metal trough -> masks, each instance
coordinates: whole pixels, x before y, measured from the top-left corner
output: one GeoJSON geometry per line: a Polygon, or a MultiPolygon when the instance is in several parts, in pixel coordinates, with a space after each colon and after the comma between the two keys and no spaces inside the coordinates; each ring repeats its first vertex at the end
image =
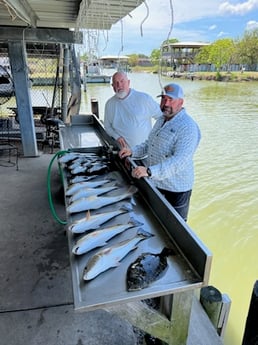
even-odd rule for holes
{"type": "MultiPolygon", "coordinates": [[[[112,169],[99,178],[110,177],[116,180],[119,185],[126,186],[133,184],[139,189],[132,199],[132,212],[121,215],[109,221],[106,225],[125,223],[132,217],[143,223],[142,228],[156,236],[140,242],[136,250],[132,251],[122,260],[120,265],[105,272],[88,282],[83,281],[83,272],[89,257],[99,249],[93,251],[80,256],[75,256],[71,251],[77,236],[68,231],[68,236],[74,298],[74,306],[76,311],[87,311],[99,308],[111,307],[118,304],[142,300],[159,296],[171,295],[200,288],[208,284],[212,257],[211,253],[190,228],[177,214],[174,210],[147,178],[136,180],[131,177],[130,173],[118,156],[116,144],[106,133],[101,123],[95,115],[77,115],[72,117],[71,124],[60,128],[60,142],[62,150],[72,150],[87,153],[92,152],[106,154],[109,158],[112,169]],[[169,267],[164,277],[142,290],[129,293],[126,288],[126,274],[128,266],[143,252],[159,253],[163,247],[173,247],[177,255],[168,257],[169,267]]],[[[136,228],[127,230],[109,241],[108,246],[132,236],[136,233],[136,228]]],[[[117,209],[126,201],[120,202],[92,212],[92,214],[117,209]]],[[[75,220],[81,218],[83,214],[67,214],[69,224],[75,220]]],[[[132,166],[137,165],[137,161],[130,160],[132,166]]],[[[115,190],[108,194],[116,195],[119,191],[115,190]]]]}

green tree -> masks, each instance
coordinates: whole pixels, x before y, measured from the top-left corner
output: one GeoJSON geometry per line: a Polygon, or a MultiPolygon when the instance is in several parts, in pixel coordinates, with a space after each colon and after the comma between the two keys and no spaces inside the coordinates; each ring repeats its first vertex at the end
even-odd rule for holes
{"type": "Polygon", "coordinates": [[[256,71],[257,70],[258,60],[258,30],[257,28],[253,30],[246,31],[242,39],[237,41],[236,45],[237,55],[240,63],[248,65],[249,67],[252,71],[256,71]]]}
{"type": "Polygon", "coordinates": [[[161,55],[160,49],[156,49],[152,50],[150,57],[151,63],[154,65],[158,65],[159,63],[159,62],[161,55]]]}
{"type": "Polygon", "coordinates": [[[129,57],[128,61],[129,65],[133,67],[138,65],[139,59],[139,55],[137,54],[132,54],[127,56],[129,56],[129,57]]]}
{"type": "Polygon", "coordinates": [[[194,62],[197,64],[207,64],[211,65],[210,52],[211,49],[210,46],[205,46],[201,48],[200,48],[199,52],[196,55],[194,59],[194,62]]]}
{"type": "Polygon", "coordinates": [[[226,39],[221,39],[214,42],[210,47],[209,58],[209,62],[215,65],[216,68],[218,72],[219,72],[224,65],[225,65],[229,66],[232,62],[232,58],[234,55],[234,50],[235,48],[233,40],[228,38],[224,38],[226,39]]]}

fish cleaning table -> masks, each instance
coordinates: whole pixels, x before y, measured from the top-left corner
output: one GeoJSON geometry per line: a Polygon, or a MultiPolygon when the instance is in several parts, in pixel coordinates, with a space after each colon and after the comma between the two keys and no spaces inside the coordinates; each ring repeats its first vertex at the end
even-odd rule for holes
{"type": "MultiPolygon", "coordinates": [[[[131,199],[123,200],[100,209],[90,211],[94,214],[119,209],[123,204],[131,202],[131,211],[120,215],[107,222],[105,226],[126,223],[132,218],[142,223],[141,228],[155,236],[139,242],[135,250],[131,251],[121,262],[118,267],[109,269],[90,281],[83,281],[83,275],[84,269],[89,259],[99,248],[79,256],[72,253],[72,249],[79,236],[67,230],[68,237],[73,288],[75,310],[83,312],[99,308],[111,310],[120,313],[141,328],[174,345],[183,343],[181,339],[187,337],[193,292],[198,289],[208,284],[212,257],[210,252],[189,227],[174,210],[147,178],[137,180],[132,178],[128,169],[117,155],[116,143],[108,136],[99,120],[93,115],[74,115],[70,126],[60,127],[60,141],[62,150],[77,151],[86,155],[92,153],[108,156],[109,170],[103,174],[99,175],[96,179],[104,179],[109,178],[121,187],[108,193],[108,195],[119,195],[121,191],[132,185],[136,186],[138,190],[131,199]],[[164,247],[173,248],[176,254],[168,257],[168,268],[163,277],[141,290],[128,292],[126,288],[126,275],[128,266],[143,253],[160,253],[164,247]],[[142,306],[142,300],[162,296],[162,311],[165,316],[148,311],[146,306],[142,306]],[[141,320],[136,311],[143,312],[148,321],[141,320]],[[178,331],[178,322],[180,322],[181,332],[178,331]],[[120,307],[119,311],[116,306],[120,307]]],[[[136,234],[138,228],[132,228],[108,241],[106,247],[132,237],[136,234]]],[[[87,212],[67,214],[68,225],[85,216],[87,212]]],[[[63,167],[65,179],[64,183],[66,189],[69,182],[66,166],[63,167]]],[[[138,162],[130,160],[131,166],[136,166],[138,162]]],[[[65,203],[68,207],[68,197],[65,203]]]]}

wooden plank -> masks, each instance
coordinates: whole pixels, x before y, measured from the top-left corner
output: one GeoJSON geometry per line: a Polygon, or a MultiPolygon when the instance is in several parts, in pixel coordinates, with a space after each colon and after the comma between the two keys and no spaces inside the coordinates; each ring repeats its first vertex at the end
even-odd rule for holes
{"type": "Polygon", "coordinates": [[[6,40],[11,41],[17,41],[21,40],[21,41],[25,40],[26,42],[47,43],[56,43],[54,44],[61,43],[66,44],[70,43],[83,44],[83,36],[81,32],[77,32],[64,29],[34,28],[26,28],[26,30],[22,30],[18,27],[10,27],[6,28],[4,27],[0,27],[0,42],[6,42],[6,40]]]}

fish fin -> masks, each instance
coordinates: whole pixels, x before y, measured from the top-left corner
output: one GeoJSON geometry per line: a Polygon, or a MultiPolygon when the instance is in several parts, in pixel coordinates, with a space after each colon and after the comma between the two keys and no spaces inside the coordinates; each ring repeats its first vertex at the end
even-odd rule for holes
{"type": "Polygon", "coordinates": [[[90,218],[90,210],[88,210],[86,214],[86,220],[89,220],[90,218]]]}
{"type": "Polygon", "coordinates": [[[146,238],[153,237],[154,235],[146,231],[142,228],[139,228],[137,232],[137,236],[144,238],[146,238]]]}

